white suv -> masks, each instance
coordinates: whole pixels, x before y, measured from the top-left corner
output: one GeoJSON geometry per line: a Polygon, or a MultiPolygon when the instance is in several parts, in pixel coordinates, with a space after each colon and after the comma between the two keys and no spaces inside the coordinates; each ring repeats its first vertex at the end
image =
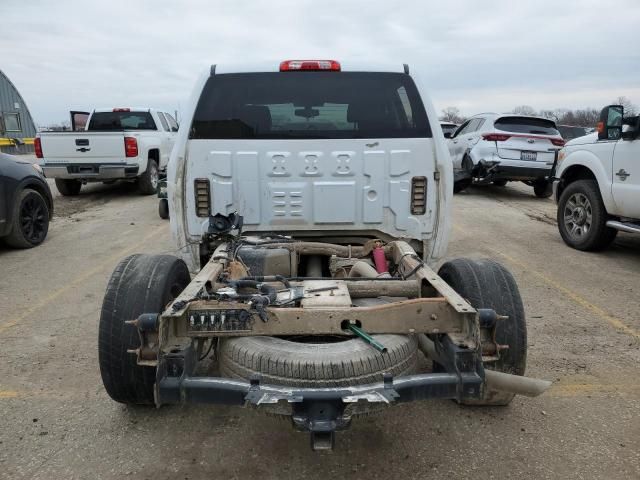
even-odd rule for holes
{"type": "Polygon", "coordinates": [[[533,186],[536,196],[546,198],[552,194],[549,180],[557,151],[565,144],[554,122],[544,118],[511,114],[483,113],[470,118],[460,126],[448,141],[448,146],[454,166],[454,192],[460,192],[472,183],[485,184],[492,183],[503,187],[508,181],[522,181],[528,185],[533,186]]]}

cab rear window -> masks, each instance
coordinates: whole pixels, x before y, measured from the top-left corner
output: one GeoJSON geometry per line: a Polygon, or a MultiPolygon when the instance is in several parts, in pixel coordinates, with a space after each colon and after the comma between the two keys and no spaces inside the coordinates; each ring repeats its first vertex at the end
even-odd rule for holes
{"type": "Polygon", "coordinates": [[[190,139],[284,139],[351,138],[407,138],[432,136],[426,114],[415,85],[409,75],[396,73],[342,72],[301,72],[224,74],[214,75],[208,79],[198,104],[190,132],[190,139]]]}
{"type": "Polygon", "coordinates": [[[156,125],[150,113],[148,112],[132,112],[117,111],[113,112],[94,112],[90,119],[87,130],[92,131],[110,131],[133,130],[156,130],[156,125]]]}
{"type": "Polygon", "coordinates": [[[559,135],[559,133],[554,122],[546,119],[526,117],[509,116],[497,119],[494,123],[495,128],[499,130],[514,133],[553,135],[559,135]]]}

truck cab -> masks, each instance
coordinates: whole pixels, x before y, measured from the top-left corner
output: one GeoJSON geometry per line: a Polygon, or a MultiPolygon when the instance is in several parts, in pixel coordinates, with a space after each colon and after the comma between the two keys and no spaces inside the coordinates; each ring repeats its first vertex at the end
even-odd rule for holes
{"type": "Polygon", "coordinates": [[[244,217],[244,232],[258,234],[273,232],[318,240],[337,236],[352,236],[362,242],[372,238],[404,238],[432,264],[444,254],[449,235],[451,194],[452,168],[437,120],[419,76],[407,74],[401,64],[381,71],[381,67],[334,63],[330,70],[296,70],[293,63],[272,64],[239,67],[218,65],[201,77],[184,118],[193,118],[191,128],[181,130],[168,169],[168,189],[173,231],[177,245],[184,246],[183,255],[189,266],[197,268],[201,257],[206,258],[207,248],[200,243],[210,215],[238,212],[244,217]]]}
{"type": "Polygon", "coordinates": [[[640,233],[640,116],[625,116],[624,109],[621,105],[610,105],[602,110],[596,132],[570,141],[559,154],[554,184],[554,198],[558,204],[558,225],[562,238],[568,245],[581,250],[598,250],[606,247],[612,242],[618,231],[640,233]]]}

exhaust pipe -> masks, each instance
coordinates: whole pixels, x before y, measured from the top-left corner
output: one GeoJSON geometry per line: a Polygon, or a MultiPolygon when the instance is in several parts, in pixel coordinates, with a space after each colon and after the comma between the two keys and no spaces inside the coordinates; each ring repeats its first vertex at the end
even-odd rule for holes
{"type": "MultiPolygon", "coordinates": [[[[551,387],[552,382],[550,381],[515,375],[485,369],[485,380],[487,388],[497,391],[533,397],[539,396],[551,387]]],[[[433,342],[424,334],[418,334],[419,349],[429,358],[439,363],[445,362],[438,362],[439,355],[436,350],[433,342]]]]}

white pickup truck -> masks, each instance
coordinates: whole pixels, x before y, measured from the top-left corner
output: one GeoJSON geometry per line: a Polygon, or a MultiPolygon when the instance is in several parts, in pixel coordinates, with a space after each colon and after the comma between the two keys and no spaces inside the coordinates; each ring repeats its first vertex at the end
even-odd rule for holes
{"type": "Polygon", "coordinates": [[[165,169],[174,144],[178,125],[176,121],[170,114],[152,108],[115,108],[94,110],[86,120],[86,125],[82,132],[44,132],[39,134],[34,143],[36,155],[41,161],[41,165],[46,177],[55,179],[56,187],[62,195],[77,195],[80,191],[82,184],[89,182],[110,182],[123,179],[135,180],[142,194],[155,194],[158,183],[158,172],[165,169]]]}
{"type": "Polygon", "coordinates": [[[106,290],[100,319],[98,353],[103,385],[112,399],[127,404],[157,404],[204,403],[249,406],[271,414],[288,416],[297,429],[310,432],[312,449],[333,449],[335,431],[346,429],[355,417],[399,403],[434,398],[452,398],[475,405],[507,405],[517,392],[538,395],[551,384],[523,377],[526,360],[526,324],[522,301],[511,273],[492,260],[450,259],[436,273],[428,266],[444,256],[450,231],[453,169],[436,114],[423,83],[406,65],[358,64],[333,60],[287,60],[238,66],[214,65],[202,74],[185,109],[186,128],[181,128],[168,168],[167,186],[173,231],[183,259],[170,255],[129,255],[116,267],[106,290]],[[433,371],[417,374],[419,350],[435,363],[433,371]],[[198,367],[208,356],[215,367],[198,367]],[[204,376],[205,372],[219,371],[220,376],[204,376]],[[191,280],[188,265],[198,274],[191,280]]]}
{"type": "Polygon", "coordinates": [[[557,220],[560,233],[566,244],[580,250],[599,250],[608,246],[614,239],[618,231],[640,233],[640,116],[624,117],[624,108],[618,105],[610,105],[602,110],[597,132],[569,141],[559,154],[554,184],[554,197],[558,205],[557,220]]]}

